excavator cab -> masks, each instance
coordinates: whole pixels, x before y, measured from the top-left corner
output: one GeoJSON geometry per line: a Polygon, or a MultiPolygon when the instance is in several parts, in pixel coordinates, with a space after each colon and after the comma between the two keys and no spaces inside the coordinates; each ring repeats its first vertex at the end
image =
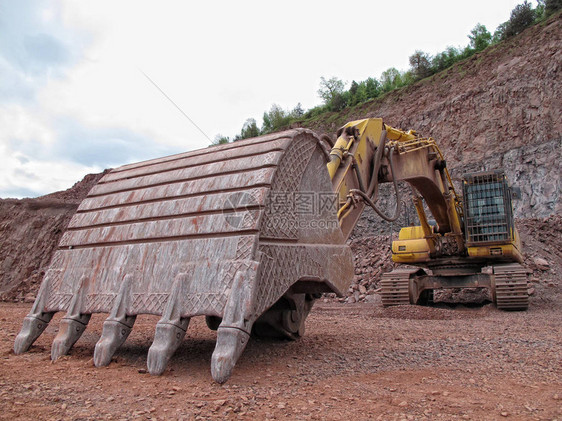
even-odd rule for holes
{"type": "Polygon", "coordinates": [[[477,258],[489,258],[497,261],[522,262],[521,247],[519,237],[514,224],[511,198],[512,194],[505,175],[502,171],[498,171],[468,174],[463,177],[463,193],[464,225],[468,255],[477,258]]]}

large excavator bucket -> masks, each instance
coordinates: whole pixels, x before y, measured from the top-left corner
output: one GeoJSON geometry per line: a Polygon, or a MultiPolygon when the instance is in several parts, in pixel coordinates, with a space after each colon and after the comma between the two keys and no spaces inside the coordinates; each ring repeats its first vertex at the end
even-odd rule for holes
{"type": "Polygon", "coordinates": [[[353,274],[351,252],[344,239],[337,220],[337,203],[326,167],[326,155],[318,137],[311,131],[299,129],[120,167],[105,175],[82,202],[63,237],[47,271],[35,302],[15,341],[15,354],[25,352],[40,335],[56,312],[66,311],[52,346],[51,357],[55,360],[68,352],[84,331],[92,313],[109,313],[94,352],[94,363],[98,366],[108,365],[114,353],[130,333],[138,314],[161,315],[146,359],[151,374],[160,374],[184,338],[191,317],[205,315],[210,327],[217,328],[217,342],[212,357],[211,374],[217,382],[227,381],[253,330],[267,334],[274,332],[293,338],[302,334],[304,320],[317,293],[334,292],[339,295],[348,288],[353,274]]]}

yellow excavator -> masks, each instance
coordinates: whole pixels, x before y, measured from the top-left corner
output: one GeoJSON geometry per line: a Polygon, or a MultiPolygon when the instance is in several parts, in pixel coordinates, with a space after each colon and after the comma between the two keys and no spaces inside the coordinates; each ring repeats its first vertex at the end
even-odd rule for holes
{"type": "Polygon", "coordinates": [[[528,306],[526,274],[520,264],[523,260],[519,236],[514,224],[511,200],[512,191],[503,172],[499,170],[465,175],[462,181],[462,197],[457,193],[451,179],[442,153],[433,139],[421,137],[414,131],[403,132],[384,124],[381,119],[367,119],[347,123],[338,133],[338,139],[330,153],[329,172],[339,197],[338,217],[345,235],[349,235],[366,205],[370,206],[386,221],[395,221],[400,214],[401,199],[397,181],[406,181],[411,185],[414,205],[421,225],[404,227],[400,230],[398,240],[392,242],[392,258],[394,262],[416,267],[399,269],[383,275],[381,282],[382,303],[386,306],[405,304],[426,304],[433,300],[433,290],[444,288],[489,288],[498,309],[526,310],[528,306]],[[379,183],[394,182],[397,206],[393,216],[387,216],[377,208],[376,202],[379,183]],[[423,203],[430,209],[436,224],[430,224],[423,203]],[[494,274],[482,273],[482,267],[488,267],[494,274]],[[372,166],[359,164],[372,161],[372,166]]]}
{"type": "Polygon", "coordinates": [[[498,308],[524,310],[528,305],[525,271],[521,267],[521,248],[511,209],[511,192],[503,172],[474,173],[463,178],[463,197],[456,193],[443,157],[434,140],[392,128],[379,119],[351,121],[338,131],[336,140],[302,128],[119,167],[106,174],[82,202],[59,243],[33,305],[13,345],[16,355],[28,350],[45,329],[56,312],[65,311],[51,349],[52,361],[68,353],[87,327],[92,313],[108,313],[100,338],[94,349],[94,365],[107,366],[118,347],[128,338],[138,314],[160,315],[146,361],[150,374],[161,374],[185,336],[191,317],[204,316],[209,327],[217,332],[216,346],[211,359],[211,375],[219,383],[226,382],[252,334],[295,339],[304,334],[305,320],[314,302],[323,293],[335,293],[341,297],[349,287],[354,273],[351,250],[346,242],[365,207],[370,205],[382,218],[391,221],[399,217],[401,202],[399,180],[411,184],[420,225],[402,228],[392,247],[394,261],[410,266],[384,275],[381,283],[382,305],[421,304],[430,301],[434,288],[488,287],[498,308]],[[397,198],[394,216],[385,215],[376,205],[380,183],[393,183],[397,198]],[[431,212],[436,224],[430,224],[425,207],[431,212]]]}

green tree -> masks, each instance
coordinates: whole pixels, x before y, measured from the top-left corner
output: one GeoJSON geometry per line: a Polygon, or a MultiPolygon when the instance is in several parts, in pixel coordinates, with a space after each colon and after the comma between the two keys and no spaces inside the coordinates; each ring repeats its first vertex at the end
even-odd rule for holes
{"type": "Polygon", "coordinates": [[[411,67],[411,71],[413,76],[415,80],[419,80],[427,77],[431,75],[432,73],[430,58],[428,54],[420,50],[416,50],[414,54],[409,57],[409,62],[411,67]]]}
{"type": "Polygon", "coordinates": [[[349,104],[349,99],[350,97],[349,92],[345,91],[340,94],[336,94],[333,99],[331,103],[330,110],[333,111],[340,111],[347,107],[349,104]]]}
{"type": "Polygon", "coordinates": [[[526,0],[521,4],[516,6],[512,11],[508,22],[505,31],[505,37],[507,38],[516,35],[520,33],[529,26],[532,25],[535,19],[535,13],[533,9],[531,4],[526,0]]]}
{"type": "Polygon", "coordinates": [[[260,132],[257,126],[256,120],[253,118],[248,118],[245,122],[240,133],[240,134],[236,140],[251,138],[259,136],[260,132]]]}
{"type": "Polygon", "coordinates": [[[291,116],[294,118],[299,118],[303,116],[304,114],[304,109],[302,108],[302,104],[299,102],[291,112],[291,116]]]}
{"type": "Polygon", "coordinates": [[[323,99],[325,105],[326,105],[333,111],[338,111],[345,107],[345,99],[344,97],[345,83],[341,80],[335,77],[328,79],[321,77],[320,87],[317,91],[319,96],[323,99]]]}
{"type": "Polygon", "coordinates": [[[284,110],[277,104],[273,104],[269,112],[265,112],[263,115],[263,122],[261,131],[263,135],[264,134],[271,133],[279,130],[289,125],[291,120],[291,113],[284,110]]]}
{"type": "Polygon", "coordinates": [[[381,86],[378,80],[374,78],[370,77],[365,81],[365,98],[362,102],[368,99],[373,99],[380,95],[381,91],[381,86]]]}
{"type": "Polygon", "coordinates": [[[548,16],[546,16],[545,7],[545,0],[537,0],[537,6],[535,9],[535,21],[537,22],[548,16]]]}
{"type": "Polygon", "coordinates": [[[491,34],[484,25],[479,23],[471,30],[471,34],[467,36],[470,40],[470,44],[472,48],[478,52],[483,50],[490,45],[492,38],[491,34]]]}
{"type": "Polygon", "coordinates": [[[471,47],[471,45],[467,45],[460,53],[459,58],[459,60],[465,59],[472,56],[475,52],[476,54],[476,50],[471,47]]]}
{"type": "Polygon", "coordinates": [[[378,95],[377,86],[378,82],[374,78],[369,78],[365,81],[358,82],[353,81],[347,94],[347,104],[353,106],[362,103],[369,99],[373,98],[378,95]],[[371,92],[371,95],[368,93],[371,92]]]}
{"type": "Polygon", "coordinates": [[[382,73],[380,78],[383,92],[388,92],[401,86],[402,86],[402,74],[395,68],[393,67],[388,69],[382,73]]]}
{"type": "Polygon", "coordinates": [[[363,81],[359,83],[358,89],[356,95],[357,104],[362,103],[368,100],[369,99],[367,86],[367,81],[363,81]]]}
{"type": "Polygon", "coordinates": [[[544,5],[544,13],[545,17],[548,17],[555,13],[561,9],[562,9],[562,0],[545,0],[544,5]]]}
{"type": "Polygon", "coordinates": [[[417,79],[416,79],[411,71],[408,71],[401,73],[400,81],[400,85],[397,87],[407,86],[414,83],[417,79]]]}
{"type": "Polygon", "coordinates": [[[505,39],[506,37],[506,30],[509,22],[505,22],[497,26],[492,38],[492,43],[497,43],[505,39]]]}
{"type": "Polygon", "coordinates": [[[221,134],[217,134],[213,140],[211,144],[211,146],[221,145],[222,144],[226,144],[230,142],[230,138],[221,134]]]}
{"type": "Polygon", "coordinates": [[[359,103],[360,102],[358,97],[359,85],[354,79],[351,84],[348,93],[349,91],[350,101],[350,105],[355,105],[359,103]]]}
{"type": "Polygon", "coordinates": [[[460,53],[455,47],[449,46],[446,50],[442,52],[437,54],[432,60],[432,67],[434,72],[436,73],[441,71],[452,66],[459,58],[460,53]]]}

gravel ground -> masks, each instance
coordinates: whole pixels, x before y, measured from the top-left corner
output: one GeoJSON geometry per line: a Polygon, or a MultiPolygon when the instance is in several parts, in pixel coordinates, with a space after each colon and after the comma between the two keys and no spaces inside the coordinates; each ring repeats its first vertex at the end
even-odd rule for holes
{"type": "Polygon", "coordinates": [[[560,323],[561,286],[538,283],[528,312],[500,312],[491,305],[449,307],[443,304],[431,307],[403,306],[384,309],[376,303],[343,304],[335,302],[317,303],[309,317],[305,337],[293,342],[252,340],[240,360],[231,379],[224,385],[215,384],[210,377],[210,359],[217,334],[206,328],[204,320],[195,318],[189,328],[187,337],[162,376],[156,377],[146,374],[146,358],[157,317],[139,316],[132,334],[107,368],[94,368],[92,358],[94,345],[100,336],[104,315],[94,315],[86,332],[67,357],[51,364],[48,353],[62,315],[58,314],[27,355],[15,356],[12,351],[13,341],[31,304],[0,303],[0,419],[107,420],[134,419],[278,419],[346,419],[416,420],[431,419],[496,419],[545,420],[562,419],[562,341],[560,323]]]}

